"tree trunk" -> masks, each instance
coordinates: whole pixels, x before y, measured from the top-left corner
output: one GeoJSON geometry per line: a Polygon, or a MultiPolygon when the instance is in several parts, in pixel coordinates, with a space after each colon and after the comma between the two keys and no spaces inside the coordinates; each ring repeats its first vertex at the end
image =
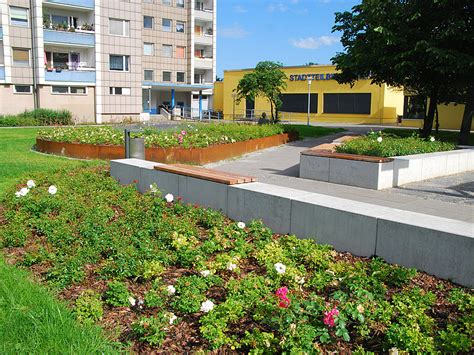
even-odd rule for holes
{"type": "Polygon", "coordinates": [[[272,122],[274,122],[274,114],[273,107],[273,103],[270,99],[271,108],[271,112],[272,122]]]}
{"type": "Polygon", "coordinates": [[[438,89],[433,89],[430,96],[430,101],[427,115],[424,120],[424,123],[421,135],[422,135],[422,137],[426,138],[430,135],[432,131],[434,118],[437,106],[438,100],[438,89]]]}
{"type": "Polygon", "coordinates": [[[458,143],[461,145],[466,145],[469,143],[469,139],[472,122],[474,111],[474,88],[471,88],[468,93],[468,95],[463,116],[458,143]]]}

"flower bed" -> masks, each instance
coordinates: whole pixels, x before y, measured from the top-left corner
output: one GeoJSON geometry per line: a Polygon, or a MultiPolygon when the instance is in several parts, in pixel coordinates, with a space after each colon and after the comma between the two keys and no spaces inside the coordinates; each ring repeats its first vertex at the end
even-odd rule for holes
{"type": "Polygon", "coordinates": [[[367,350],[382,352],[394,347],[413,352],[471,352],[474,297],[471,291],[414,270],[387,264],[379,259],[358,258],[348,254],[337,253],[329,247],[290,236],[275,235],[260,222],[237,223],[214,211],[180,203],[178,197],[161,197],[154,185],[146,195],[137,194],[135,186],[121,187],[103,170],[82,169],[53,175],[40,175],[7,191],[0,220],[0,239],[9,262],[29,268],[44,282],[58,289],[60,296],[68,302],[81,322],[101,324],[116,340],[132,345],[132,351],[186,352],[211,349],[268,352],[296,352],[367,350]]]}
{"type": "Polygon", "coordinates": [[[415,135],[408,137],[401,137],[391,134],[380,132],[372,132],[366,136],[344,142],[342,145],[336,147],[337,153],[343,153],[374,156],[381,157],[387,157],[402,156],[437,152],[448,151],[456,149],[456,145],[454,143],[438,141],[432,137],[428,139],[423,139],[415,135]]]}

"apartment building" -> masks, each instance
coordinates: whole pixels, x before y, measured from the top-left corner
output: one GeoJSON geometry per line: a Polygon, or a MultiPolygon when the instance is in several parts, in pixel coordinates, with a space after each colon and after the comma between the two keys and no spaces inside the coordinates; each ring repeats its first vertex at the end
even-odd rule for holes
{"type": "Polygon", "coordinates": [[[216,12],[217,0],[0,0],[0,113],[16,113],[37,107],[71,110],[77,122],[112,122],[130,119],[148,119],[151,115],[174,113],[197,117],[213,105],[213,84],[216,73],[216,12]]]}

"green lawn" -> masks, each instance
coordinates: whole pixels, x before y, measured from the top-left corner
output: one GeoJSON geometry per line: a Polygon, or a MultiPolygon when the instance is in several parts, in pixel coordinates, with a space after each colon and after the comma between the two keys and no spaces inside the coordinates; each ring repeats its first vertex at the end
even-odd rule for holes
{"type": "MultiPolygon", "coordinates": [[[[6,264],[0,255],[0,354],[16,354],[23,353],[40,354],[79,353],[83,354],[102,353],[112,353],[117,352],[102,335],[100,329],[96,327],[83,327],[76,322],[74,317],[64,304],[56,300],[53,294],[45,288],[30,281],[28,273],[6,264]]],[[[83,166],[97,164],[93,162],[84,162],[43,155],[30,151],[34,144],[37,129],[0,129],[0,196],[23,175],[23,180],[27,179],[29,173],[40,171],[52,172],[60,168],[83,166]]]]}
{"type": "MultiPolygon", "coordinates": [[[[448,142],[457,143],[459,135],[459,131],[442,131],[442,130],[436,133],[434,129],[432,134],[435,138],[439,140],[448,142]]],[[[395,134],[402,137],[408,137],[415,133],[418,133],[418,130],[414,129],[402,129],[390,128],[382,130],[387,133],[395,134]]],[[[469,145],[474,145],[474,132],[470,132],[469,145]]]]}
{"type": "Polygon", "coordinates": [[[345,129],[339,128],[312,126],[292,124],[284,125],[286,131],[291,131],[289,130],[298,131],[300,139],[307,138],[316,138],[341,132],[345,131],[345,129]]]}

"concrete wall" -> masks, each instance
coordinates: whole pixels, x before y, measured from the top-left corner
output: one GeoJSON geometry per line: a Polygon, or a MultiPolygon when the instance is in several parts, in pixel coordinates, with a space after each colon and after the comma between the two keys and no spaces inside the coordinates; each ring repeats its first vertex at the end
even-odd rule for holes
{"type": "Polygon", "coordinates": [[[17,114],[22,112],[26,110],[32,110],[34,107],[34,101],[33,94],[14,93],[14,85],[0,85],[0,114],[17,114]]]}
{"type": "Polygon", "coordinates": [[[254,219],[260,219],[276,233],[291,233],[303,238],[312,238],[318,242],[334,246],[336,250],[349,252],[362,256],[379,255],[389,262],[415,268],[469,287],[474,287],[474,226],[469,223],[431,216],[334,197],[260,183],[254,183],[230,186],[153,170],[157,163],[134,159],[111,161],[111,175],[122,184],[130,184],[137,180],[140,193],[149,190],[150,184],[156,183],[164,194],[171,193],[176,197],[181,196],[183,201],[220,210],[234,220],[248,222],[254,219]]]}

